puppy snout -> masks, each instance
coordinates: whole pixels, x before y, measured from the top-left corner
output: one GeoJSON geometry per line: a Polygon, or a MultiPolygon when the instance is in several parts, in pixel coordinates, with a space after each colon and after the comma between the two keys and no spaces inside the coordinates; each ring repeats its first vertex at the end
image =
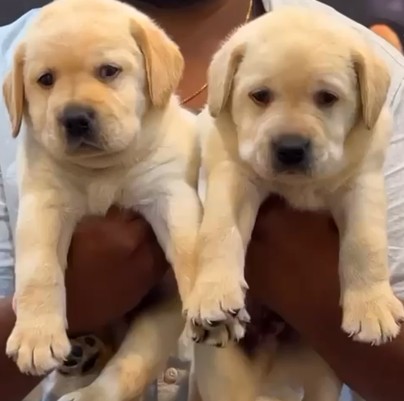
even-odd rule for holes
{"type": "Polygon", "coordinates": [[[95,111],[91,107],[80,105],[68,105],[63,111],[61,118],[61,122],[66,131],[68,138],[75,139],[91,136],[94,132],[95,120],[95,111]]]}
{"type": "Polygon", "coordinates": [[[279,138],[272,142],[272,150],[274,157],[275,168],[279,170],[290,169],[304,169],[308,167],[311,155],[311,143],[309,139],[297,134],[284,134],[279,138]]]}

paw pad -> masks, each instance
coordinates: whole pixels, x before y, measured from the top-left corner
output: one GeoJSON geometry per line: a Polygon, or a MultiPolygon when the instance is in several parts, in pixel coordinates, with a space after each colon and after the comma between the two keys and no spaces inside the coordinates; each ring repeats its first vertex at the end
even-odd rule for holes
{"type": "Polygon", "coordinates": [[[95,336],[84,336],[71,339],[71,343],[72,347],[69,355],[63,363],[58,369],[59,373],[70,376],[86,374],[95,366],[100,358],[102,351],[104,347],[102,342],[95,336]]]}

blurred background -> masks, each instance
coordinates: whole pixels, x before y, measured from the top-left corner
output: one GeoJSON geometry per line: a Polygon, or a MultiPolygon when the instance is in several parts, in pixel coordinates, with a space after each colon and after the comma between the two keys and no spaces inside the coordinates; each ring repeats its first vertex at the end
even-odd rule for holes
{"type": "MultiPolygon", "coordinates": [[[[388,39],[399,43],[392,43],[401,50],[401,44],[404,44],[404,0],[322,0],[320,1],[331,6],[347,16],[370,28],[374,27],[375,31],[388,39]]],[[[50,0],[0,0],[1,13],[0,14],[0,27],[10,23],[28,11],[34,8],[40,7],[50,2],[50,0]]]]}
{"type": "Polygon", "coordinates": [[[328,4],[347,16],[370,28],[371,27],[377,25],[387,27],[396,34],[401,44],[404,44],[404,0],[322,0],[321,2],[328,4]]]}
{"type": "MultiPolygon", "coordinates": [[[[369,27],[375,24],[385,24],[395,31],[402,43],[404,43],[404,0],[320,0],[323,2],[332,6],[344,14],[357,21],[369,27]]],[[[50,0],[0,0],[1,13],[0,14],[0,26],[8,24],[32,8],[40,7],[48,3],[50,0]]]]}

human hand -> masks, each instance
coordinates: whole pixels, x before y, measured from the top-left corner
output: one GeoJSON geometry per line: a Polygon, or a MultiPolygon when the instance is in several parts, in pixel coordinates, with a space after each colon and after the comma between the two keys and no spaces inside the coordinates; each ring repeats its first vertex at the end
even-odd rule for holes
{"type": "Polygon", "coordinates": [[[305,316],[305,309],[325,308],[338,306],[339,298],[338,258],[339,246],[338,232],[329,214],[306,212],[294,210],[287,206],[284,201],[277,198],[269,198],[261,208],[248,251],[246,265],[246,276],[252,296],[256,297],[282,316],[285,320],[294,325],[305,316]]]}
{"type": "Polygon", "coordinates": [[[68,268],[66,274],[67,302],[67,310],[69,329],[73,333],[92,331],[109,323],[121,317],[136,306],[141,300],[162,278],[169,267],[153,233],[150,227],[142,217],[134,213],[112,207],[106,217],[93,216],[84,218],[78,225],[73,236],[68,259],[68,268]]]}

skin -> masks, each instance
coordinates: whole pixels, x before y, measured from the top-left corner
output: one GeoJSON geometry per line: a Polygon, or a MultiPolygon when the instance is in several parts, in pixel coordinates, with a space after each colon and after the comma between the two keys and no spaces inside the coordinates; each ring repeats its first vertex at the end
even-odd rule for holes
{"type": "Polygon", "coordinates": [[[277,312],[317,350],[336,372],[339,377],[367,401],[398,401],[403,399],[403,390],[402,379],[404,372],[404,331],[391,343],[380,346],[373,346],[352,341],[340,328],[342,316],[339,304],[338,255],[338,233],[330,215],[306,213],[290,209],[284,202],[278,199],[270,199],[262,206],[247,255],[247,282],[254,297],[277,312]],[[262,260],[270,260],[270,267],[262,266],[262,260]]]}
{"type": "MultiPolygon", "coordinates": [[[[70,335],[74,336],[86,333],[95,333],[133,309],[154,286],[163,278],[169,267],[149,225],[140,217],[127,212],[123,212],[113,208],[106,217],[88,217],[79,224],[73,237],[69,255],[69,267],[66,274],[67,300],[67,315],[70,335]]],[[[0,392],[6,401],[20,401],[39,382],[39,378],[20,374],[14,362],[6,357],[4,350],[0,355],[0,373],[1,380],[0,392]]],[[[5,350],[6,342],[15,322],[11,298],[0,299],[0,349],[5,350]]]]}
{"type": "MultiPolygon", "coordinates": [[[[342,379],[369,401],[402,401],[402,379],[404,372],[404,333],[388,345],[373,347],[353,342],[340,329],[341,317],[337,271],[338,261],[338,235],[329,216],[294,211],[277,199],[269,199],[261,209],[247,257],[247,279],[252,295],[285,318],[330,364],[342,379]],[[268,260],[270,265],[263,264],[268,260]]],[[[139,302],[162,278],[168,267],[149,227],[142,219],[129,213],[112,210],[107,217],[93,217],[85,219],[77,228],[72,244],[67,274],[68,308],[68,319],[71,334],[94,331],[118,318],[136,306],[139,302]]],[[[207,66],[212,55],[222,41],[234,28],[245,20],[250,0],[201,0],[187,7],[163,9],[135,1],[131,2],[142,9],[159,23],[180,46],[186,61],[186,70],[179,89],[180,98],[185,99],[204,85],[207,66]]],[[[13,363],[0,354],[0,371],[2,396],[9,401],[18,401],[36,385],[38,379],[20,375],[13,363]]],[[[6,340],[15,321],[10,299],[0,300],[0,348],[5,349],[6,340]]],[[[185,105],[196,111],[202,108],[206,100],[206,90],[185,105]]],[[[263,11],[261,6],[254,11],[263,11]]]]}

